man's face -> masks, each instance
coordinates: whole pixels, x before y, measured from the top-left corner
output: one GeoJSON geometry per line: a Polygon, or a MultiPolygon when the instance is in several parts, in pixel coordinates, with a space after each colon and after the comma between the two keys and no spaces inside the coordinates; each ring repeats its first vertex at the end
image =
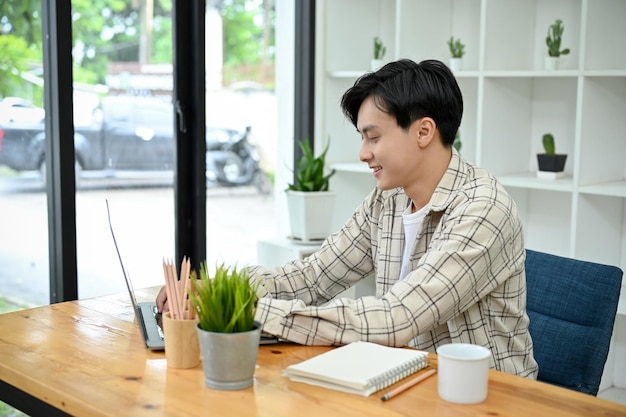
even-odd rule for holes
{"type": "Polygon", "coordinates": [[[362,104],[358,113],[357,130],[362,134],[362,143],[359,155],[361,161],[365,162],[372,169],[377,182],[377,187],[381,190],[386,190],[398,187],[406,188],[418,179],[421,153],[417,141],[417,123],[413,123],[407,132],[399,127],[395,118],[377,108],[372,98],[368,97],[362,104]]]}

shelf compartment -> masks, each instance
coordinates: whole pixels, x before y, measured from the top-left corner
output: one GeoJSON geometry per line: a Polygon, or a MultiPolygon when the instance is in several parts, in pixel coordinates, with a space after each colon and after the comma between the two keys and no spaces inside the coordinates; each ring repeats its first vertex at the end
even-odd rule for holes
{"type": "Polygon", "coordinates": [[[625,230],[624,219],[626,215],[626,200],[621,198],[593,195],[579,195],[577,204],[578,210],[576,225],[576,244],[574,257],[595,262],[618,266],[622,269],[626,268],[626,251],[624,237],[625,230]]]}
{"type": "Polygon", "coordinates": [[[596,77],[584,79],[583,88],[584,101],[581,114],[580,181],[580,185],[590,185],[625,180],[626,174],[626,77],[596,77]]]}
{"type": "Polygon", "coordinates": [[[524,228],[525,246],[530,249],[551,253],[562,256],[570,256],[572,204],[572,194],[567,192],[561,192],[549,190],[539,190],[511,187],[506,187],[512,197],[516,203],[524,228]]]}
{"type": "Polygon", "coordinates": [[[483,122],[479,164],[488,169],[498,176],[502,176],[522,172],[533,173],[537,171],[537,162],[536,153],[543,153],[542,138],[544,133],[551,133],[555,136],[557,152],[568,154],[565,170],[565,174],[571,177],[573,172],[576,131],[577,78],[560,78],[538,77],[534,78],[487,78],[484,83],[483,122]]]}
{"type": "Polygon", "coordinates": [[[441,0],[436,2],[428,0],[406,0],[399,2],[400,6],[398,20],[399,58],[409,58],[418,62],[425,59],[437,59],[448,64],[450,56],[447,40],[451,37],[460,38],[465,45],[465,53],[462,66],[462,70],[477,70],[479,65],[480,43],[480,20],[481,0],[441,0]]]}
{"type": "Polygon", "coordinates": [[[387,51],[382,62],[394,60],[395,42],[395,36],[396,0],[350,0],[332,1],[328,0],[319,3],[322,9],[325,31],[320,33],[317,41],[322,43],[323,58],[326,63],[326,70],[332,72],[350,70],[357,68],[370,68],[370,64],[373,57],[373,38],[378,35],[383,41],[387,51]],[[346,36],[346,34],[358,34],[358,36],[346,36]],[[338,43],[342,47],[337,47],[338,43]]]}
{"type": "Polygon", "coordinates": [[[623,44],[626,37],[626,25],[624,25],[624,17],[626,17],[626,3],[622,0],[588,0],[587,27],[585,41],[585,69],[598,70],[623,70],[626,66],[626,49],[623,44]]]}
{"type": "Polygon", "coordinates": [[[545,41],[549,25],[557,19],[562,19],[564,28],[562,47],[570,48],[570,54],[560,57],[559,68],[566,69],[577,69],[580,55],[581,11],[582,6],[580,0],[520,1],[515,0],[487,1],[485,28],[485,47],[484,70],[544,70],[545,57],[548,55],[545,41]]]}

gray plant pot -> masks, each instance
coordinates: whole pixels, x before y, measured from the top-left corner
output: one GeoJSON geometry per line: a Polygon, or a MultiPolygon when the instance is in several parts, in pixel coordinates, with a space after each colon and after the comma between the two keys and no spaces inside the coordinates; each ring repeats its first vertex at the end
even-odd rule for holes
{"type": "Polygon", "coordinates": [[[261,330],[261,324],[256,321],[254,329],[248,332],[232,333],[218,333],[206,331],[197,326],[198,337],[202,358],[202,362],[206,387],[221,390],[235,390],[244,389],[253,385],[258,350],[261,330]]]}

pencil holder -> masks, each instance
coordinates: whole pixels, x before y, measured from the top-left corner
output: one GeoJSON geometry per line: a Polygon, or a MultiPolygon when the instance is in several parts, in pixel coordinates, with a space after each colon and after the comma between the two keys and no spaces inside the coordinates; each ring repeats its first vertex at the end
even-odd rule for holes
{"type": "Polygon", "coordinates": [[[200,362],[200,354],[198,338],[196,328],[198,321],[197,319],[189,320],[185,320],[173,319],[169,312],[163,313],[163,327],[165,347],[165,354],[168,367],[183,369],[196,367],[200,362]]]}

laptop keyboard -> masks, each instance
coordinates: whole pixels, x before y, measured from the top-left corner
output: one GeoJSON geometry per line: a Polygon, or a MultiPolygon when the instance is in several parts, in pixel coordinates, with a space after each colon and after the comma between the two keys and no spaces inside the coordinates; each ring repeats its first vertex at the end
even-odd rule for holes
{"type": "Polygon", "coordinates": [[[158,311],[158,309],[155,304],[152,308],[153,313],[155,320],[157,324],[157,330],[161,340],[164,340],[164,334],[162,328],[162,324],[161,315],[158,311]]]}

